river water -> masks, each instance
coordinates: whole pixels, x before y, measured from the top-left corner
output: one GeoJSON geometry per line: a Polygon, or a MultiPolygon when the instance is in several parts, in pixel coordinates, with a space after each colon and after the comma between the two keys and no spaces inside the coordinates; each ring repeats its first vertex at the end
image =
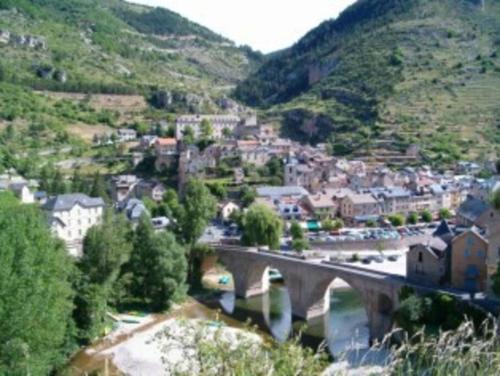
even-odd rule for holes
{"type": "Polygon", "coordinates": [[[272,284],[268,293],[264,295],[247,299],[235,298],[234,292],[225,292],[221,295],[220,304],[226,314],[241,321],[245,321],[250,318],[260,329],[268,332],[276,339],[282,342],[287,340],[293,334],[301,333],[301,340],[303,344],[317,348],[322,343],[328,347],[329,352],[333,355],[349,350],[358,350],[368,348],[369,338],[368,319],[359,294],[351,288],[336,289],[331,291],[329,312],[323,317],[307,323],[292,320],[290,300],[286,286],[279,284],[272,284]]]}

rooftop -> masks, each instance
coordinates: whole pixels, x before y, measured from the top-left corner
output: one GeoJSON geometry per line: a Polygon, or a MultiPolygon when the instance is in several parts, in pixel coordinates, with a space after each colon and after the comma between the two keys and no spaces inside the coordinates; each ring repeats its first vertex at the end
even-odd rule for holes
{"type": "Polygon", "coordinates": [[[102,198],[92,198],[84,194],[77,193],[79,194],[69,194],[59,195],[51,198],[41,207],[45,210],[54,211],[66,211],[71,209],[77,204],[85,208],[104,207],[105,204],[102,198]]]}

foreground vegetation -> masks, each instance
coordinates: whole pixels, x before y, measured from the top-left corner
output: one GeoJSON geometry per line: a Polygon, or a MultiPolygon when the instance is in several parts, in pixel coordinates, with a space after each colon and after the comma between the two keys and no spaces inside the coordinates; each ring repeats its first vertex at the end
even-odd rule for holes
{"type": "MultiPolygon", "coordinates": [[[[283,344],[273,342],[264,344],[246,333],[229,336],[223,327],[210,334],[204,325],[189,325],[185,322],[185,329],[178,331],[167,330],[157,335],[157,340],[165,339],[176,344],[180,353],[186,355],[175,362],[171,359],[165,359],[165,374],[182,376],[194,373],[204,376],[244,376],[248,375],[267,376],[285,376],[300,375],[313,376],[325,374],[341,376],[354,373],[357,369],[329,370],[328,357],[323,347],[316,352],[301,346],[298,337],[283,344]],[[178,334],[183,332],[181,340],[178,334]]],[[[431,376],[459,376],[494,375],[500,368],[500,342],[497,336],[497,327],[486,321],[481,329],[482,334],[478,336],[478,327],[466,320],[454,331],[443,331],[431,336],[421,330],[411,337],[407,336],[396,346],[390,344],[390,338],[401,333],[397,330],[388,335],[386,341],[381,345],[391,347],[391,352],[383,363],[381,372],[379,362],[376,367],[367,360],[369,352],[356,367],[360,374],[406,376],[419,376],[424,374],[431,376]]],[[[379,347],[373,347],[370,352],[379,352],[379,347]]],[[[340,355],[337,361],[342,362],[345,355],[340,355]]],[[[167,353],[171,348],[162,348],[167,353]]]]}

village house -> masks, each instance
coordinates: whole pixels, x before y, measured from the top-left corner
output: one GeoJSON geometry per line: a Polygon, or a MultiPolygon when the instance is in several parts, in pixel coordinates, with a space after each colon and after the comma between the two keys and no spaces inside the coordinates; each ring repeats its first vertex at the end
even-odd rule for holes
{"type": "Polygon", "coordinates": [[[31,204],[35,202],[34,194],[30,189],[27,182],[19,182],[17,183],[13,183],[9,185],[9,190],[13,192],[14,194],[22,203],[27,204],[31,204]]]}
{"type": "Polygon", "coordinates": [[[306,206],[310,211],[316,219],[322,220],[328,218],[334,218],[338,212],[339,206],[339,202],[335,201],[329,190],[325,190],[315,194],[310,194],[305,197],[304,202],[306,206]]]}
{"type": "Polygon", "coordinates": [[[110,183],[111,191],[111,197],[113,201],[119,203],[127,199],[135,196],[135,189],[140,180],[134,175],[119,175],[111,178],[111,185],[110,183]]]}
{"type": "Polygon", "coordinates": [[[491,207],[485,202],[472,196],[468,196],[466,200],[461,204],[457,211],[456,219],[458,224],[466,227],[470,227],[474,225],[478,225],[481,223],[485,223],[487,219],[491,212],[491,207]]]}
{"type": "Polygon", "coordinates": [[[154,135],[144,135],[140,138],[140,142],[139,146],[140,150],[145,151],[147,151],[153,147],[158,139],[158,136],[154,135]]]}
{"type": "Polygon", "coordinates": [[[157,171],[161,171],[164,169],[169,168],[176,163],[179,153],[178,154],[177,140],[174,138],[157,138],[155,142],[155,154],[156,158],[155,163],[155,167],[157,171]]]}
{"type": "Polygon", "coordinates": [[[147,197],[157,202],[161,202],[166,192],[165,186],[161,183],[155,180],[142,180],[137,184],[136,189],[136,197],[140,198],[147,197]]]}
{"type": "Polygon", "coordinates": [[[188,128],[192,129],[195,138],[200,138],[202,134],[201,124],[205,120],[209,122],[212,127],[212,137],[217,140],[219,139],[223,139],[225,133],[234,134],[241,121],[240,116],[230,115],[184,115],[177,118],[176,125],[176,140],[182,140],[185,132],[188,128]]]}
{"type": "Polygon", "coordinates": [[[148,215],[150,214],[147,209],[143,202],[139,199],[135,198],[130,198],[118,204],[118,211],[124,214],[129,221],[130,221],[135,228],[139,222],[140,218],[144,215],[148,215]]]}
{"type": "Polygon", "coordinates": [[[42,207],[47,215],[50,227],[54,234],[65,242],[68,251],[72,256],[79,257],[82,255],[83,240],[88,230],[93,226],[101,223],[105,205],[104,201],[100,198],[92,198],[82,194],[68,194],[57,196],[49,199],[42,207]]]}
{"type": "Polygon", "coordinates": [[[350,223],[356,223],[365,222],[369,220],[377,220],[381,213],[381,209],[379,204],[372,194],[360,193],[353,193],[355,194],[350,194],[345,197],[341,204],[341,216],[350,223]]]}
{"type": "Polygon", "coordinates": [[[221,220],[225,222],[226,221],[230,220],[231,214],[240,210],[240,208],[237,204],[232,201],[228,201],[221,203],[219,206],[219,216],[221,220]]]}
{"type": "Polygon", "coordinates": [[[137,139],[137,133],[135,130],[131,129],[121,128],[122,129],[118,129],[116,133],[118,142],[128,142],[133,141],[137,139]]]}
{"type": "Polygon", "coordinates": [[[473,292],[482,291],[486,291],[488,275],[487,270],[487,254],[489,246],[488,242],[478,228],[474,227],[457,236],[452,240],[451,253],[451,286],[455,288],[467,290],[473,292]]]}
{"type": "Polygon", "coordinates": [[[410,191],[404,188],[400,187],[392,187],[390,188],[372,188],[368,190],[378,201],[381,209],[381,214],[385,215],[400,214],[408,214],[412,211],[411,198],[412,195],[410,191]]]}
{"type": "Polygon", "coordinates": [[[406,257],[407,274],[407,279],[412,282],[432,286],[437,286],[444,283],[447,270],[446,252],[447,244],[438,237],[433,237],[425,244],[418,244],[411,246],[406,257]]]}

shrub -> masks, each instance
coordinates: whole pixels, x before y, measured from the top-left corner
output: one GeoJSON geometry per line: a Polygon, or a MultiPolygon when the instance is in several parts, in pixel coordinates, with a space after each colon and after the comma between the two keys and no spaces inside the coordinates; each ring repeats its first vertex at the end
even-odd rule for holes
{"type": "Polygon", "coordinates": [[[432,221],[433,219],[432,213],[428,210],[425,210],[421,212],[421,217],[424,222],[428,223],[432,221]]]}
{"type": "Polygon", "coordinates": [[[388,218],[391,224],[396,227],[403,226],[405,223],[405,217],[399,214],[395,214],[397,215],[392,215],[388,218]]]}

